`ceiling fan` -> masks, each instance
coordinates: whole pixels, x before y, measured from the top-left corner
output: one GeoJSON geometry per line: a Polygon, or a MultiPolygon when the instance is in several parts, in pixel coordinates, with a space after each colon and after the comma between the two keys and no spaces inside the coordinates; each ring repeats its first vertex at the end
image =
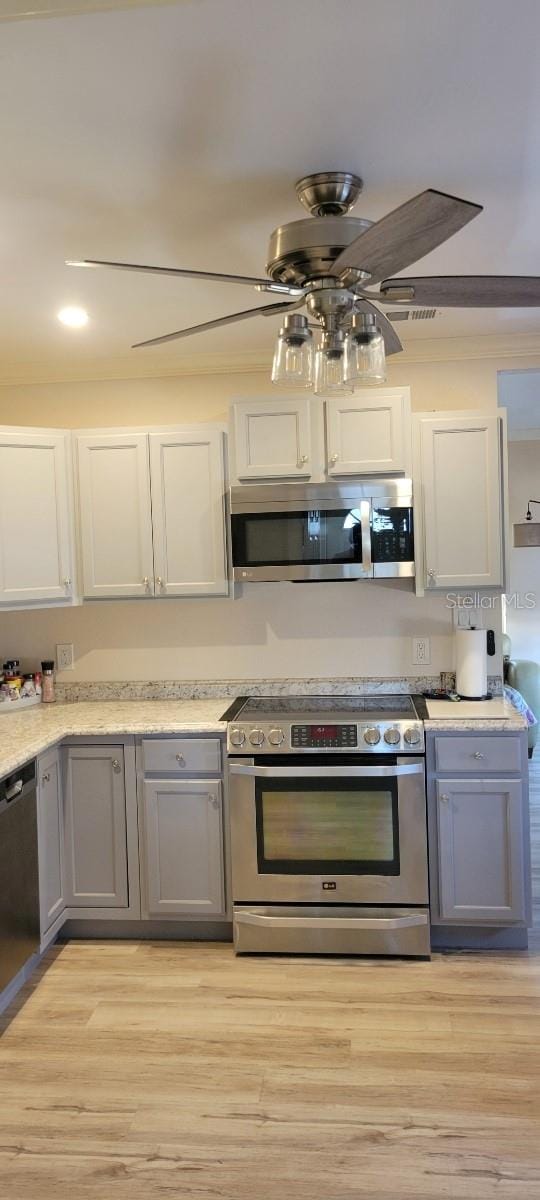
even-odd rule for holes
{"type": "Polygon", "coordinates": [[[272,381],[290,387],[314,387],[319,394],[352,390],[355,384],[385,381],[385,357],[403,348],[391,322],[377,305],[448,307],[517,307],[540,306],[540,277],[476,276],[391,277],[442,244],[482,211],[481,206],[433,189],[424,190],[376,222],[347,215],[362,191],[363,181],[350,172],[323,172],[306,176],[296,183],[297,199],[312,216],[280,226],[270,236],[266,278],[98,260],[68,261],[72,266],[101,267],[254,286],[259,291],[288,298],[282,301],[251,308],[134,344],[134,348],[157,345],[258,316],[283,315],[272,368],[272,381]],[[313,353],[313,329],[319,330],[319,345],[313,353]],[[307,317],[297,310],[307,308],[307,317]]]}

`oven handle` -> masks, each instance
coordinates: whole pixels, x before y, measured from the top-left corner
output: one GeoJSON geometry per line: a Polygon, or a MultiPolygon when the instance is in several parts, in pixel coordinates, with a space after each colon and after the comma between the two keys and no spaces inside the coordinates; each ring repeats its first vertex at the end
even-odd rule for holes
{"type": "Polygon", "coordinates": [[[423,774],[424,768],[422,763],[414,763],[395,766],[338,766],[296,767],[253,766],[237,763],[231,763],[229,769],[231,774],[261,778],[303,778],[310,779],[343,777],[366,778],[390,778],[408,775],[423,774]]]}
{"type": "Polygon", "coordinates": [[[235,923],[249,925],[263,925],[267,927],[281,928],[326,929],[330,928],[337,929],[390,930],[427,925],[428,917],[425,912],[397,917],[332,917],[274,916],[249,912],[240,912],[236,910],[234,914],[235,923]]]}

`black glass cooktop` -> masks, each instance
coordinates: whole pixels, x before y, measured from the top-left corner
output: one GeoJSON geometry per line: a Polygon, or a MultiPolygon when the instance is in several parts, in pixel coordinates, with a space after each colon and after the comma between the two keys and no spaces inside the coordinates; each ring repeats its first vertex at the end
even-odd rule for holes
{"type": "Polygon", "coordinates": [[[235,720],[254,718],[262,719],[266,716],[270,719],[274,716],[280,715],[287,718],[311,716],[316,719],[323,714],[342,715],[350,717],[357,714],[357,720],[362,720],[364,713],[369,720],[402,720],[410,717],[414,719],[417,715],[412,698],[408,695],[372,695],[366,696],[348,695],[344,696],[328,695],[300,696],[249,697],[236,715],[235,720]]]}

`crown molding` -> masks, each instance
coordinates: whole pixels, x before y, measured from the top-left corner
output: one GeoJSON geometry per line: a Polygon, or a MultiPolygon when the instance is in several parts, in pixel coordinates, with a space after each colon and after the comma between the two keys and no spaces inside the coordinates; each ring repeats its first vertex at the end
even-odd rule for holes
{"type": "MultiPolygon", "coordinates": [[[[252,352],[183,356],[175,362],[168,360],[160,362],[149,355],[145,365],[141,358],[125,357],[95,359],[68,365],[61,361],[39,362],[3,362],[0,366],[0,386],[8,386],[73,382],[90,382],[126,379],[172,378],[198,375],[244,374],[270,371],[272,356],[270,350],[252,352]]],[[[420,339],[409,342],[401,353],[390,360],[390,367],[412,364],[467,361],[493,359],[498,362],[537,359],[539,363],[531,365],[540,367],[540,331],[538,334],[494,335],[439,339],[420,339]]]]}

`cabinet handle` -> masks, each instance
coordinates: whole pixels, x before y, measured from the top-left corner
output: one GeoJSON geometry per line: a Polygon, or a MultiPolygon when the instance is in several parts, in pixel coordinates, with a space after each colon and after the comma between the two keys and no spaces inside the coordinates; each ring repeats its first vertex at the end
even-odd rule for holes
{"type": "Polygon", "coordinates": [[[299,459],[297,466],[300,467],[304,465],[308,462],[308,456],[306,455],[302,455],[299,459]]]}
{"type": "Polygon", "coordinates": [[[477,760],[481,760],[485,757],[484,753],[477,751],[472,754],[473,758],[477,760]]]}
{"type": "Polygon", "coordinates": [[[46,784],[46,783],[50,782],[50,773],[45,773],[42,777],[42,784],[46,784]]]}
{"type": "Polygon", "coordinates": [[[177,762],[180,766],[185,766],[185,760],[184,756],[180,753],[177,753],[175,757],[177,762]]]}
{"type": "Polygon", "coordinates": [[[447,794],[441,794],[440,796],[440,800],[444,803],[448,803],[450,798],[447,794]]]}
{"type": "Polygon", "coordinates": [[[115,759],[112,760],[112,767],[115,773],[119,773],[121,768],[120,769],[120,764],[119,760],[115,758],[115,759]]]}
{"type": "Polygon", "coordinates": [[[146,576],[142,578],[142,583],[145,588],[148,589],[149,585],[149,578],[150,577],[146,576]]]}
{"type": "Polygon", "coordinates": [[[432,580],[434,580],[436,576],[436,572],[434,570],[430,569],[427,573],[429,578],[432,580]]]}
{"type": "Polygon", "coordinates": [[[331,464],[333,465],[338,462],[339,457],[338,453],[333,453],[330,459],[331,464]]]}
{"type": "Polygon", "coordinates": [[[213,794],[209,794],[209,800],[214,808],[218,808],[218,801],[217,796],[213,794]]]}
{"type": "Polygon", "coordinates": [[[63,583],[64,586],[67,590],[71,585],[71,580],[69,577],[65,577],[67,578],[64,578],[63,583]]]}
{"type": "Polygon", "coordinates": [[[158,576],[156,580],[157,587],[160,589],[163,589],[165,585],[163,580],[162,577],[158,576]]]}

